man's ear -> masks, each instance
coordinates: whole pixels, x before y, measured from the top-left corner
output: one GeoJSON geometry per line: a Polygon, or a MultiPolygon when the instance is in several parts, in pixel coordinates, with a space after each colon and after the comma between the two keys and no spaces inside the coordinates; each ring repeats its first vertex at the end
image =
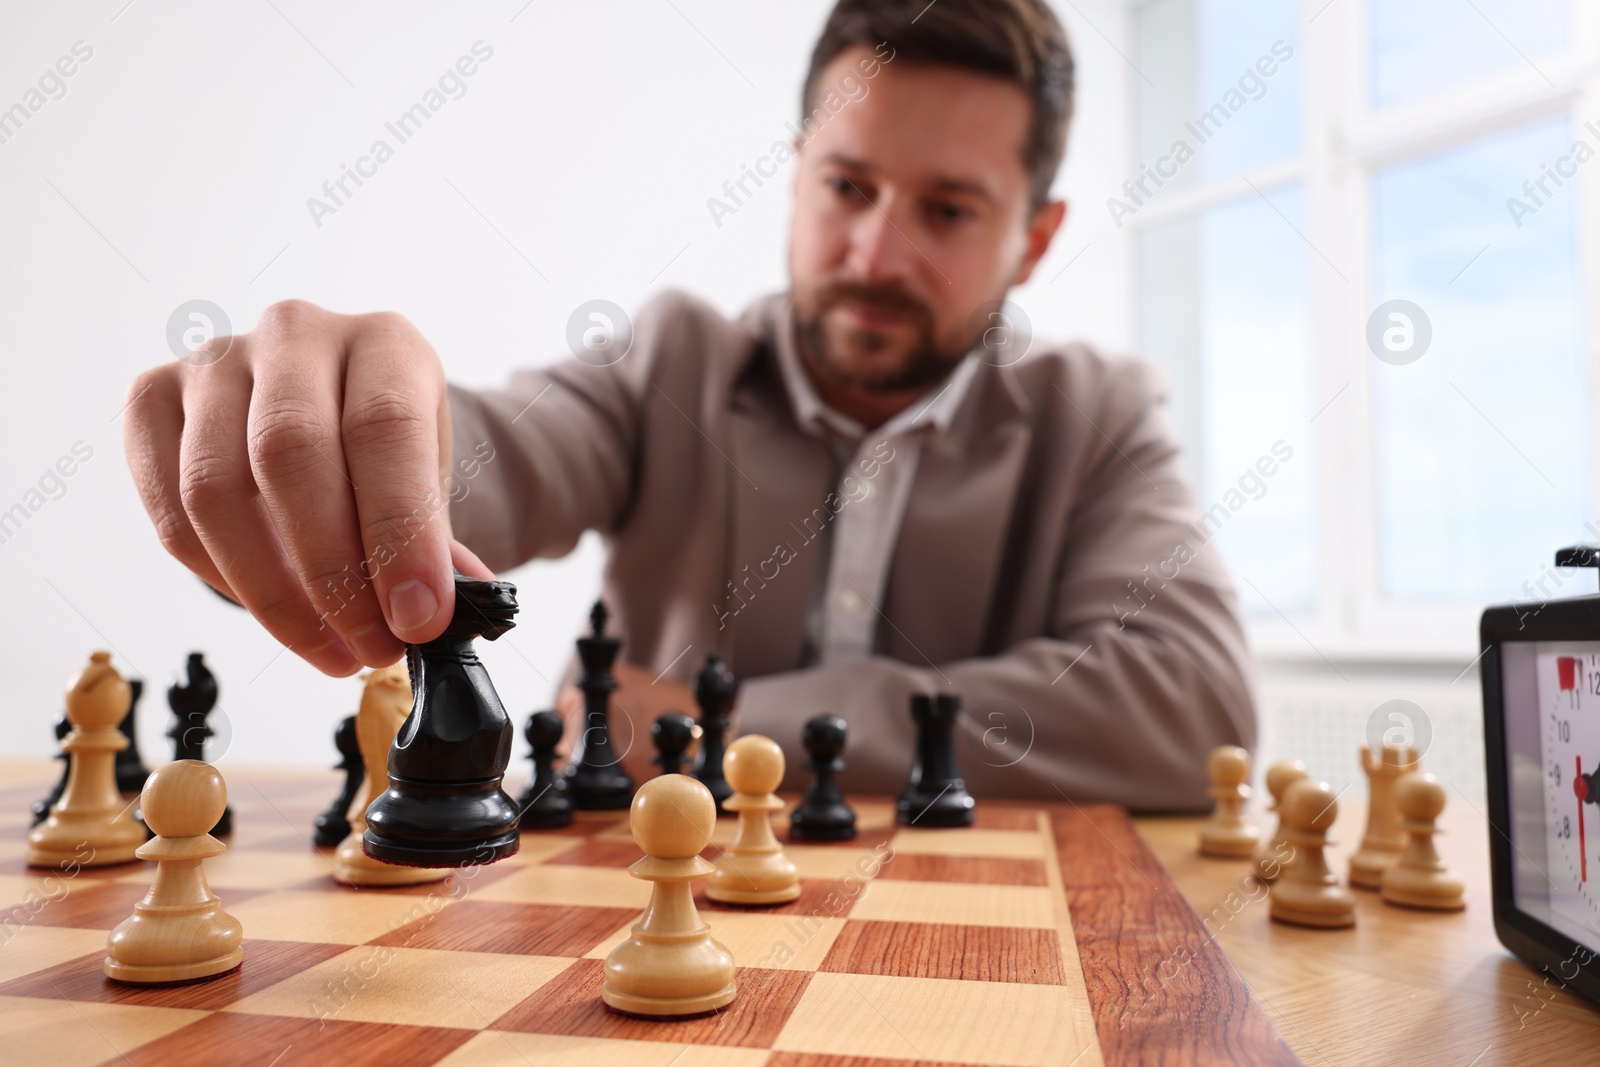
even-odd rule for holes
{"type": "Polygon", "coordinates": [[[1040,206],[1034,213],[1027,227],[1025,252],[1011,285],[1021,285],[1030,277],[1037,264],[1044,256],[1067,215],[1068,205],[1065,200],[1051,200],[1040,206]]]}

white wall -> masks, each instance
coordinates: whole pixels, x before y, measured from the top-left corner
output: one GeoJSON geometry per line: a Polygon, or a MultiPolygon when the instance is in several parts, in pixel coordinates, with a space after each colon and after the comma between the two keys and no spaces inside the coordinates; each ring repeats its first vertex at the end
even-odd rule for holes
{"type": "MultiPolygon", "coordinates": [[[[343,311],[397,309],[410,317],[439,350],[454,380],[480,386],[563,355],[565,319],[579,302],[601,296],[630,308],[664,286],[693,290],[731,314],[759,293],[783,287],[789,172],[717,228],[704,202],[780,137],[797,111],[798,87],[825,2],[736,3],[731,0],[607,0],[589,4],[325,5],[296,0],[224,5],[107,1],[78,7],[8,6],[0,16],[0,110],[12,106],[79,40],[93,53],[0,149],[0,325],[5,371],[0,438],[0,512],[17,502],[80,440],[94,453],[0,550],[0,754],[47,754],[65,679],[99,646],[153,686],[142,707],[141,744],[148,758],[166,758],[164,688],[189,649],[204,649],[222,684],[219,743],[229,760],[330,762],[333,723],[356,706],[359,682],[324,678],[278,647],[249,617],[217,600],[160,548],[127,475],[120,442],[123,390],[138,369],[172,357],[164,339],[169,314],[194,297],[215,301],[243,331],[269,303],[292,295],[343,311]],[[397,143],[384,129],[480,40],[494,52],[446,105],[334,214],[315,224],[306,202],[380,138],[397,143]]],[[[1131,334],[1126,252],[1101,205],[1125,176],[1126,64],[1104,34],[1126,52],[1118,0],[1089,0],[1060,7],[1079,56],[1080,106],[1061,186],[1077,210],[1034,282],[1017,296],[1044,337],[1081,336],[1123,347],[1131,334]]],[[[518,628],[482,652],[514,718],[544,704],[598,584],[600,546],[588,542],[571,558],[514,571],[523,608],[518,628]]]]}

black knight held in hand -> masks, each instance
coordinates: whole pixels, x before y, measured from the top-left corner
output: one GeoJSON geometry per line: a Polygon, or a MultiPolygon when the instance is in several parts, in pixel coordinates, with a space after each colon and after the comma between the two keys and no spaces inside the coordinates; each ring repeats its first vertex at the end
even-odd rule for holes
{"type": "Polygon", "coordinates": [[[478,637],[494,640],[513,627],[518,607],[513,583],[480,580],[455,575],[456,606],[450,624],[437,640],[407,647],[407,662],[414,698],[412,711],[401,727],[389,755],[390,788],[369,807],[363,845],[367,855],[386,862],[410,866],[441,867],[492,862],[516,853],[519,843],[518,810],[500,786],[511,755],[513,727],[472,642],[478,637]]]}

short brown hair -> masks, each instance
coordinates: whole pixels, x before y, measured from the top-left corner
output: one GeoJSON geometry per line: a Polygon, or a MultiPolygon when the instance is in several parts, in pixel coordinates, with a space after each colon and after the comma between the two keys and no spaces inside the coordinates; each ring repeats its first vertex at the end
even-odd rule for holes
{"type": "Polygon", "coordinates": [[[814,88],[826,67],[843,51],[854,46],[876,48],[887,42],[895,60],[952,66],[1011,80],[1026,90],[1032,103],[1032,118],[1021,156],[1030,177],[1031,206],[1035,209],[1045,203],[1064,154],[1074,103],[1074,62],[1065,30],[1042,0],[854,0],[839,0],[829,16],[813,51],[802,94],[802,118],[811,115],[814,88]]]}

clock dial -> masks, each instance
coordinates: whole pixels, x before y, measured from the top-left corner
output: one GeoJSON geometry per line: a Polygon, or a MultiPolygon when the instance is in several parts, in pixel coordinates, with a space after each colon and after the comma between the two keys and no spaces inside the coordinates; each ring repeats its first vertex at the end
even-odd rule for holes
{"type": "Polygon", "coordinates": [[[1567,919],[1592,928],[1600,923],[1600,828],[1600,652],[1554,647],[1540,651],[1536,664],[1545,801],[1546,875],[1551,882],[1550,905],[1567,919]]]}

